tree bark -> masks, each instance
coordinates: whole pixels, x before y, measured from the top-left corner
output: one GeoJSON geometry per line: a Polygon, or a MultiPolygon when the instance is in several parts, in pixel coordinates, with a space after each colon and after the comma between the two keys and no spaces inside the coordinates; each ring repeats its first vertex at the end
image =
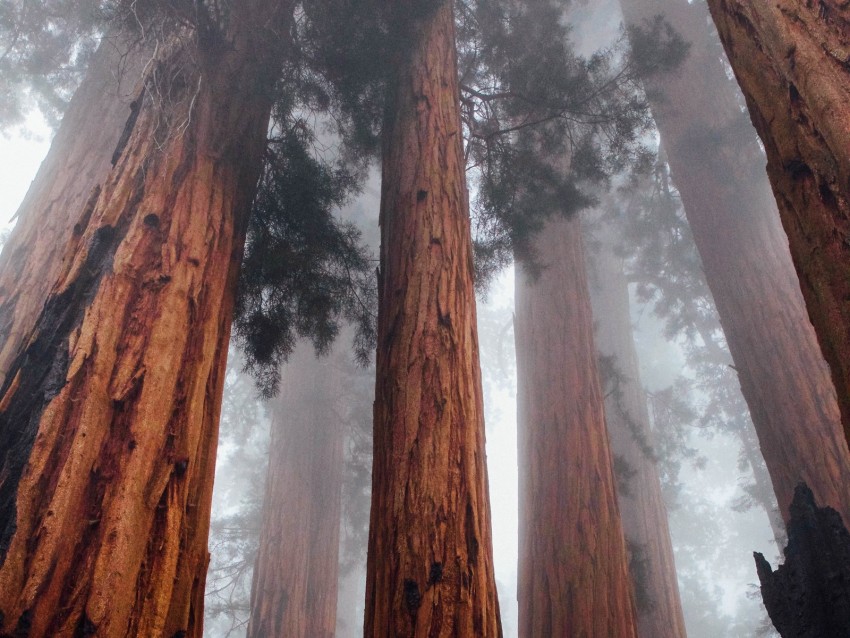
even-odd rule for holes
{"type": "Polygon", "coordinates": [[[518,265],[515,326],[517,358],[520,506],[518,603],[520,638],[547,636],[603,636],[614,638],[637,636],[637,620],[619,511],[592,333],[592,321],[579,219],[550,221],[535,240],[534,248],[544,268],[535,282],[518,265]]]}
{"type": "Polygon", "coordinates": [[[0,384],[4,383],[9,367],[25,346],[28,333],[45,302],[63,262],[61,251],[77,220],[77,215],[89,199],[97,196],[112,167],[112,158],[131,109],[131,103],[138,93],[141,69],[152,56],[152,49],[135,36],[116,29],[107,35],[94,55],[85,78],[70,103],[48,153],[15,216],[18,220],[0,257],[0,384]]]}
{"type": "Polygon", "coordinates": [[[809,488],[802,483],[797,488],[791,507],[791,518],[788,525],[788,544],[784,551],[786,561],[774,571],[761,553],[754,553],[764,604],[774,625],[783,638],[820,638],[828,636],[845,636],[850,625],[850,534],[835,510],[828,507],[818,507],[809,488]]]}
{"type": "Polygon", "coordinates": [[[620,487],[625,483],[627,489],[618,489],[618,500],[629,556],[630,573],[635,590],[639,635],[645,638],[685,638],[686,630],[682,610],[666,507],[663,500],[645,394],[641,383],[629,309],[628,285],[622,266],[613,252],[608,230],[601,228],[599,250],[589,256],[589,271],[597,285],[590,287],[595,327],[594,335],[599,355],[612,361],[616,377],[605,385],[605,413],[608,433],[614,457],[625,471],[618,479],[620,487]]]}
{"type": "Polygon", "coordinates": [[[806,312],[785,237],[775,215],[775,204],[760,168],[764,158],[742,114],[732,85],[728,80],[721,61],[722,51],[707,31],[707,12],[702,4],[653,0],[620,0],[629,24],[635,24],[661,13],[691,45],[690,53],[679,70],[650,81],[647,87],[653,110],[669,160],[672,177],[679,191],[750,412],[784,520],[787,520],[795,486],[803,480],[811,486],[819,502],[832,506],[850,522],[850,454],[843,436],[835,391],[806,312]]]}
{"type": "Polygon", "coordinates": [[[290,358],[283,375],[280,394],[272,407],[270,452],[258,556],[254,572],[250,620],[247,632],[248,638],[331,638],[335,635],[344,431],[337,407],[340,394],[339,374],[331,358],[318,359],[308,344],[301,344],[290,358]]]}
{"type": "MultiPolygon", "coordinates": [[[[746,98],[750,116],[764,144],[767,155],[767,170],[810,316],[838,393],[845,436],[850,437],[850,153],[850,127],[846,126],[850,113],[850,18],[845,1],[835,0],[796,2],[785,0],[769,3],[754,3],[735,0],[709,0],[708,4],[733,69],[746,98]]],[[[809,483],[818,502],[837,508],[847,522],[849,514],[819,492],[807,477],[799,477],[809,483]]],[[[804,423],[808,429],[814,422],[789,419],[797,428],[804,423]]]]}
{"type": "MultiPolygon", "coordinates": [[[[61,265],[50,264],[47,300],[24,331],[24,347],[12,361],[0,390],[0,636],[201,636],[204,578],[208,561],[207,538],[219,410],[236,279],[249,207],[259,174],[277,65],[275,42],[286,26],[286,5],[268,0],[253,0],[233,6],[225,42],[205,42],[182,26],[158,45],[111,156],[113,165],[84,204],[73,210],[72,232],[61,238],[61,265]]],[[[26,296],[26,288],[9,290],[9,298],[26,296]]],[[[14,242],[5,248],[13,252],[29,249],[14,242]]]]}
{"type": "Polygon", "coordinates": [[[398,53],[390,86],[384,132],[382,197],[380,219],[382,234],[379,303],[373,482],[367,577],[365,636],[501,636],[501,629],[493,569],[480,370],[479,366],[468,203],[462,147],[452,0],[391,5],[393,31],[404,50],[398,53]]]}

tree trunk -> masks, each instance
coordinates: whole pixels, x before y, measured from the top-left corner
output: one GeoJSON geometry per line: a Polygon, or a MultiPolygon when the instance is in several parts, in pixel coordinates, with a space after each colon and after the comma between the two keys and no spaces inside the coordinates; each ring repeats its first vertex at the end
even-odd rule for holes
{"type": "Polygon", "coordinates": [[[152,54],[152,48],[139,43],[138,37],[115,30],[106,36],[92,59],[86,76],[70,103],[48,154],[15,216],[18,220],[0,257],[0,384],[4,383],[9,367],[25,346],[30,331],[45,302],[59,271],[65,266],[61,252],[77,221],[77,216],[89,199],[97,196],[112,167],[112,157],[131,109],[131,102],[138,93],[141,69],[152,54]]]}
{"type": "Polygon", "coordinates": [[[628,569],[628,561],[616,496],[611,452],[605,427],[603,404],[592,334],[592,321],[579,219],[550,221],[533,244],[544,268],[535,282],[518,265],[515,326],[517,355],[520,506],[518,603],[520,638],[547,636],[604,636],[612,638],[637,637],[637,621],[628,569]]]}
{"type": "Polygon", "coordinates": [[[802,484],[797,487],[791,507],[791,516],[788,526],[788,544],[784,551],[786,561],[774,571],[761,553],[754,553],[764,604],[774,625],[783,638],[819,638],[845,636],[850,625],[850,534],[833,508],[818,507],[809,488],[802,484]]]}
{"type": "MultiPolygon", "coordinates": [[[[767,155],[767,169],[790,246],[810,317],[837,389],[845,434],[850,438],[850,152],[850,128],[846,125],[850,114],[850,18],[845,1],[833,0],[798,2],[784,0],[768,3],[743,2],[736,0],[709,0],[709,6],[734,71],[746,98],[751,118],[763,142],[767,155]]],[[[847,522],[849,516],[815,488],[808,477],[799,477],[809,483],[818,502],[836,507],[847,522]]],[[[792,421],[797,427],[804,422],[808,428],[814,421],[792,421]]]]}
{"type": "MultiPolygon", "coordinates": [[[[180,29],[158,45],[158,55],[146,65],[145,87],[134,100],[109,171],[84,204],[73,211],[72,231],[61,240],[62,265],[51,264],[48,298],[24,333],[25,348],[13,360],[0,390],[0,584],[0,635],[55,636],[201,636],[206,547],[218,420],[235,285],[247,216],[260,168],[277,65],[266,46],[285,29],[285,5],[269,0],[257,0],[234,5],[225,47],[180,29]],[[262,14],[262,26],[250,21],[262,14]]],[[[10,290],[9,298],[27,295],[27,289],[10,290]]],[[[9,251],[29,250],[27,246],[9,244],[9,251]]]]}
{"type": "Polygon", "coordinates": [[[596,329],[594,335],[599,355],[611,359],[616,376],[605,385],[605,415],[612,452],[617,463],[624,471],[618,474],[618,500],[629,556],[630,571],[635,590],[639,635],[644,638],[682,638],[686,636],[666,507],[663,500],[645,394],[641,383],[630,318],[628,284],[621,264],[613,253],[607,230],[602,228],[600,250],[589,256],[589,270],[597,286],[591,286],[591,297],[596,329]]]}
{"type": "MultiPolygon", "coordinates": [[[[764,158],[745,120],[721,62],[721,49],[709,35],[704,5],[656,0],[620,0],[629,23],[636,24],[661,12],[692,47],[681,69],[650,82],[648,88],[655,117],[669,158],[672,177],[679,190],[746,400],[748,404],[783,517],[786,521],[795,486],[802,481],[809,483],[819,502],[832,506],[850,522],[850,454],[843,436],[835,392],[806,312],[784,234],[776,218],[775,204],[760,168],[764,158]]],[[[758,78],[766,75],[759,65],[758,78]]]]}
{"type": "Polygon", "coordinates": [[[310,345],[302,342],[287,364],[281,383],[281,391],[272,408],[270,454],[258,555],[254,572],[250,620],[247,632],[248,638],[331,638],[335,635],[344,429],[337,408],[340,392],[339,372],[330,358],[317,359],[310,345]]]}
{"type": "Polygon", "coordinates": [[[501,636],[493,567],[481,387],[478,353],[468,202],[463,157],[452,1],[418,2],[387,4],[397,11],[392,27],[404,48],[395,61],[384,129],[383,176],[380,220],[382,233],[379,305],[373,484],[367,579],[365,636],[501,636]]]}

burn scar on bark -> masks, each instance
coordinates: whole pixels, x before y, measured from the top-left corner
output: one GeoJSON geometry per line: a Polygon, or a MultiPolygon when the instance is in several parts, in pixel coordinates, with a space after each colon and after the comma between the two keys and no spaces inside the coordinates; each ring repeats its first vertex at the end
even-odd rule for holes
{"type": "Polygon", "coordinates": [[[111,270],[113,255],[122,235],[109,225],[97,229],[93,235],[83,266],[77,270],[76,279],[68,284],[64,291],[49,298],[40,315],[28,346],[15,360],[0,391],[0,403],[3,407],[0,417],[0,474],[4,479],[0,484],[0,567],[4,563],[11,540],[16,530],[17,504],[17,488],[28,461],[44,410],[49,403],[65,387],[69,364],[69,337],[82,321],[85,312],[95,295],[103,275],[111,270]]]}

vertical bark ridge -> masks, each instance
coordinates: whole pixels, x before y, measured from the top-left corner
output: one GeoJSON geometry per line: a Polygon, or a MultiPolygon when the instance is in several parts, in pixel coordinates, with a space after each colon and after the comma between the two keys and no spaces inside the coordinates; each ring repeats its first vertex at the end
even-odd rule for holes
{"type": "MultiPolygon", "coordinates": [[[[767,4],[724,0],[709,0],[708,5],[738,81],[745,95],[751,119],[763,142],[767,156],[767,168],[808,311],[837,390],[845,436],[850,438],[850,154],[850,129],[847,125],[850,101],[850,24],[846,4],[838,0],[809,1],[804,3],[781,0],[767,4]]],[[[799,477],[810,485],[818,502],[837,508],[847,523],[848,511],[837,507],[829,497],[819,493],[808,477],[799,477]]],[[[790,497],[782,505],[786,518],[790,497]]]]}
{"type": "Polygon", "coordinates": [[[478,356],[468,201],[463,159],[452,1],[446,0],[399,7],[398,12],[416,16],[400,19],[393,25],[405,52],[398,54],[385,123],[381,215],[382,238],[372,503],[368,561],[365,636],[501,636],[492,559],[481,384],[478,356]]]}
{"type": "Polygon", "coordinates": [[[604,636],[616,638],[637,636],[637,621],[625,543],[620,518],[592,332],[592,321],[579,219],[551,220],[534,241],[534,248],[545,269],[535,281],[518,266],[515,323],[517,357],[520,500],[519,561],[519,634],[521,638],[544,636],[604,636]]]}
{"type": "MultiPolygon", "coordinates": [[[[658,0],[620,0],[627,18],[632,25],[661,12],[692,46],[688,57],[678,71],[651,81],[649,88],[653,111],[670,163],[671,175],[679,191],[739,377],[784,520],[799,481],[809,483],[819,502],[832,506],[850,521],[850,453],[841,431],[841,421],[835,390],[812,328],[769,187],[760,170],[764,159],[747,123],[720,60],[722,51],[708,30],[705,6],[679,1],[667,4],[658,0]]],[[[759,65],[758,78],[765,76],[759,65]]]]}
{"type": "Polygon", "coordinates": [[[0,384],[4,383],[7,372],[26,344],[26,335],[43,307],[58,269],[62,267],[62,249],[66,239],[73,231],[80,209],[91,211],[112,166],[111,159],[132,109],[130,105],[139,91],[138,81],[143,64],[151,57],[152,49],[131,36],[117,30],[107,34],[92,59],[86,77],[72,99],[48,154],[15,216],[18,220],[0,257],[0,384]]]}
{"type": "Polygon", "coordinates": [[[226,51],[199,51],[190,33],[176,32],[145,69],[172,78],[168,102],[143,89],[113,167],[90,204],[77,207],[69,235],[61,238],[63,260],[52,268],[47,303],[26,334],[24,353],[16,358],[0,391],[0,430],[8,444],[0,472],[4,478],[0,507],[15,518],[13,532],[4,536],[0,583],[0,635],[15,635],[25,626],[27,636],[201,636],[202,598],[208,555],[206,544],[219,411],[236,280],[248,212],[261,165],[276,69],[254,51],[269,26],[286,24],[286,4],[254,0],[234,8],[226,51]],[[36,391],[38,399],[21,424],[22,410],[31,397],[24,389],[36,391]],[[270,22],[252,26],[248,17],[262,14],[270,22]]]}

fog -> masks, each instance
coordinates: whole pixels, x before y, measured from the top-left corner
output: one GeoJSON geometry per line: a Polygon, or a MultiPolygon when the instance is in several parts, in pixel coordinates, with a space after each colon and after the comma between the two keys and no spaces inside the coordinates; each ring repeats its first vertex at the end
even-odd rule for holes
{"type": "MultiPolygon", "coordinates": [[[[674,124],[665,131],[653,125],[632,142],[648,150],[640,170],[627,161],[602,179],[576,178],[585,201],[568,217],[580,226],[595,342],[593,377],[602,394],[608,431],[604,450],[612,465],[627,554],[638,617],[661,607],[646,575],[659,571],[641,534],[669,535],[681,609],[689,638],[777,636],[761,602],[753,552],[763,553],[773,565],[779,562],[785,526],[751,413],[769,423],[769,398],[759,398],[745,368],[738,358],[759,364],[761,342],[754,338],[751,351],[734,360],[729,347],[737,338],[723,329],[746,330],[717,307],[758,314],[733,293],[737,285],[709,259],[706,238],[712,224],[723,228],[714,234],[722,243],[724,219],[699,220],[682,164],[681,142],[672,138],[687,127],[674,124]],[[664,523],[633,511],[649,480],[663,499],[664,523]]],[[[280,370],[276,397],[264,397],[237,338],[230,342],[215,472],[203,634],[208,638],[245,637],[259,590],[283,609],[305,608],[314,621],[323,613],[338,638],[363,635],[369,533],[375,362],[364,366],[354,352],[355,327],[343,322],[332,344],[323,349],[302,336],[280,370]]],[[[524,347],[514,330],[522,308],[514,289],[525,281],[510,259],[477,294],[477,323],[484,405],[493,556],[503,632],[508,638],[519,636],[521,572],[521,477],[522,405],[518,406],[517,347],[524,347]]],[[[0,139],[0,191],[3,217],[10,219],[47,148],[48,128],[34,114],[23,130],[0,139]]],[[[586,57],[604,49],[615,65],[625,55],[626,21],[616,2],[579,3],[566,15],[575,52],[586,57]]],[[[333,213],[358,228],[377,266],[379,249],[380,169],[373,161],[358,193],[333,213]]],[[[728,79],[738,119],[714,139],[691,131],[690,168],[707,176],[716,168],[711,158],[733,155],[728,137],[744,138],[757,147],[755,132],[749,126],[742,97],[728,79]]],[[[744,204],[763,201],[767,186],[762,153],[735,158],[736,194],[744,204]]],[[[313,152],[331,161],[338,147],[326,121],[313,152]]],[[[467,172],[474,216],[485,180],[471,164],[467,172]]],[[[563,361],[563,376],[584,374],[586,361],[563,361]]],[[[487,223],[473,218],[474,240],[487,241],[487,223]]],[[[705,23],[706,37],[718,40],[714,27],[705,23]]],[[[558,267],[542,258],[542,272],[558,267]]],[[[777,251],[788,253],[783,234],[777,251]]],[[[719,40],[713,58],[721,67],[719,40]]],[[[583,520],[583,511],[564,515],[583,520]]],[[[521,262],[529,257],[513,246],[521,262]]],[[[726,232],[731,245],[738,230],[726,232]]],[[[657,99],[670,107],[670,96],[657,99]]]]}

